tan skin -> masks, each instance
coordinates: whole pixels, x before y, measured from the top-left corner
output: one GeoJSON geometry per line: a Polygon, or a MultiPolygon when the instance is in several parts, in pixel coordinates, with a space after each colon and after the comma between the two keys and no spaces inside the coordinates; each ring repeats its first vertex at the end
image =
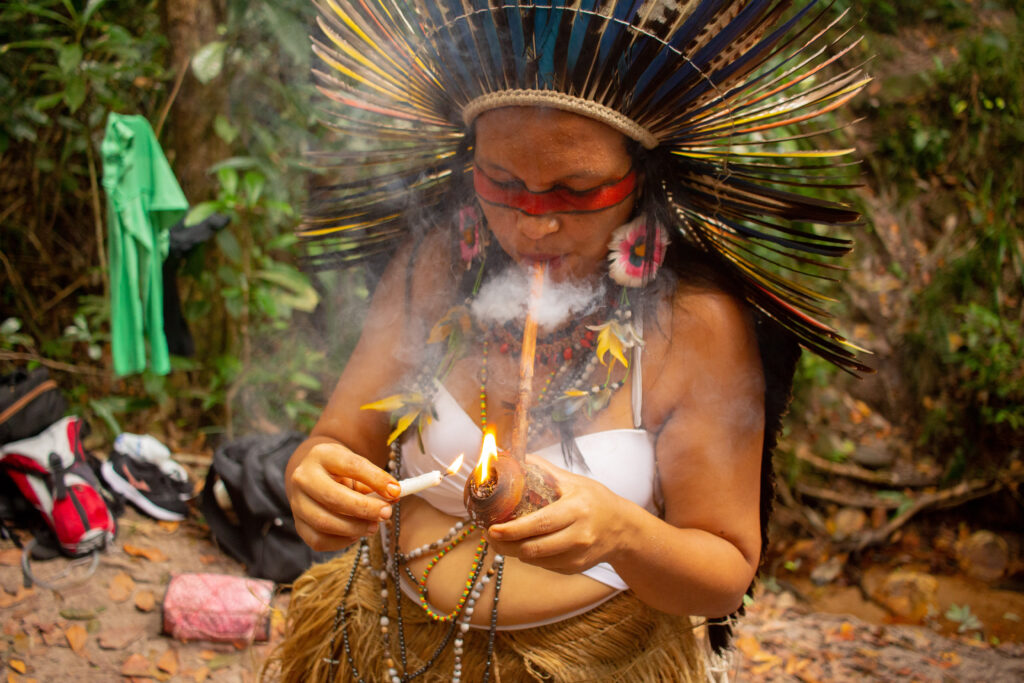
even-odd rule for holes
{"type": "MultiPolygon", "coordinates": [[[[663,295],[645,326],[643,424],[655,437],[656,458],[665,508],[661,519],[602,485],[529,456],[557,477],[563,497],[541,511],[488,529],[490,548],[507,556],[498,623],[525,623],[565,614],[612,594],[612,589],[578,573],[600,562],[609,562],[643,602],[668,613],[718,617],[736,610],[755,572],[760,551],[759,472],[763,430],[763,376],[749,313],[742,303],[718,291],[681,284],[663,295]]],[[[339,549],[376,530],[394,511],[389,503],[363,495],[371,490],[387,496],[395,480],[385,471],[388,416],[359,407],[399,390],[404,377],[419,365],[407,350],[421,348],[431,325],[453,303],[436,292],[455,293],[445,236],[436,235],[422,247],[412,267],[411,308],[405,300],[408,254],[397,256],[380,283],[359,342],[310,438],[297,449],[288,466],[286,483],[299,534],[316,550],[339,549]],[[406,310],[417,311],[419,320],[409,320],[406,310]]],[[[623,135],[601,123],[572,113],[518,106],[486,112],[477,119],[476,162],[491,178],[541,192],[558,184],[583,191],[622,177],[632,166],[623,135]]],[[[531,217],[509,208],[483,205],[493,236],[518,264],[547,260],[553,279],[587,280],[600,277],[610,233],[632,216],[635,196],[597,213],[531,217]]],[[[440,611],[454,608],[469,569],[475,536],[439,561],[428,583],[431,601],[440,611]]],[[[402,500],[401,545],[408,550],[439,538],[456,522],[414,495],[402,500]]],[[[505,357],[488,363],[489,419],[501,434],[508,432],[512,414],[500,408],[514,400],[517,377],[516,359],[505,357]]],[[[471,349],[446,379],[446,386],[470,416],[477,414],[479,349],[471,349]]],[[[578,434],[632,427],[629,382],[604,411],[575,425],[578,434]]],[[[533,451],[558,439],[542,433],[530,447],[533,451]]],[[[477,609],[473,622],[489,624],[489,609],[477,609]]],[[[622,467],[629,468],[629,453],[622,453],[622,467]]],[[[428,558],[422,558],[412,571],[421,571],[428,558]]],[[[478,604],[490,605],[487,592],[478,604]]]]}

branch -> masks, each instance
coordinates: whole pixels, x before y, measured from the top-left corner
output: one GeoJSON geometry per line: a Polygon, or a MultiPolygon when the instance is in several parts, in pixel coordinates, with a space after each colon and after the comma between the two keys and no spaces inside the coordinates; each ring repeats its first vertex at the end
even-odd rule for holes
{"type": "Polygon", "coordinates": [[[896,509],[901,505],[901,501],[878,497],[872,494],[857,493],[851,494],[846,494],[830,488],[812,486],[801,482],[796,482],[797,493],[849,507],[896,509]]]}
{"type": "Polygon", "coordinates": [[[84,285],[89,282],[89,273],[83,273],[73,282],[64,288],[48,301],[39,308],[39,315],[44,314],[55,306],[68,296],[84,285]]]}
{"type": "Polygon", "coordinates": [[[35,354],[15,352],[0,351],[0,360],[36,362],[47,367],[57,370],[78,374],[85,374],[97,376],[103,376],[105,372],[99,369],[87,366],[74,365],[51,360],[39,356],[35,354]]]}
{"type": "Polygon", "coordinates": [[[980,480],[966,481],[950,488],[918,496],[906,510],[881,527],[852,538],[845,546],[855,550],[862,550],[868,546],[884,543],[890,535],[904,525],[915,515],[925,509],[932,507],[951,507],[994,493],[1014,482],[1024,480],[1024,472],[1004,473],[995,480],[980,480]]]}
{"type": "Polygon", "coordinates": [[[818,469],[834,474],[870,483],[894,487],[935,485],[936,481],[926,478],[901,476],[899,472],[878,472],[853,464],[832,462],[811,453],[806,449],[795,449],[796,457],[818,469]]]}
{"type": "Polygon", "coordinates": [[[785,508],[797,517],[798,522],[814,535],[825,537],[829,536],[826,526],[820,515],[815,510],[796,501],[788,485],[782,477],[776,477],[776,490],[785,508]]]}

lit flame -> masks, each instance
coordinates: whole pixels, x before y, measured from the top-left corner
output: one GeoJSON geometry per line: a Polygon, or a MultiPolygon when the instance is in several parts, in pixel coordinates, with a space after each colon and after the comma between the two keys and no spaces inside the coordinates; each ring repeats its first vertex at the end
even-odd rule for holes
{"type": "Polygon", "coordinates": [[[462,465],[464,460],[464,454],[460,454],[450,465],[447,469],[446,472],[447,475],[453,475],[458,472],[462,465]]]}
{"type": "Polygon", "coordinates": [[[485,433],[482,445],[480,458],[476,468],[476,480],[478,484],[483,484],[488,478],[492,461],[496,459],[497,455],[496,439],[492,430],[485,433]]]}

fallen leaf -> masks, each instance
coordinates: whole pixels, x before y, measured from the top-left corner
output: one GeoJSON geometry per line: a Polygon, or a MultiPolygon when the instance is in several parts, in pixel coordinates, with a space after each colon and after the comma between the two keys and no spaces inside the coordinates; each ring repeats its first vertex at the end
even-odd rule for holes
{"type": "Polygon", "coordinates": [[[107,629],[100,633],[97,637],[98,644],[102,649],[113,650],[120,650],[141,637],[145,634],[139,629],[130,627],[115,628],[107,629]]]}
{"type": "Polygon", "coordinates": [[[275,608],[271,610],[271,630],[273,634],[282,636],[285,634],[286,626],[286,619],[282,610],[275,608]]]}
{"type": "Polygon", "coordinates": [[[193,679],[196,683],[204,683],[208,677],[210,673],[210,669],[206,666],[202,666],[195,671],[192,675],[193,679]]]}
{"type": "Polygon", "coordinates": [[[768,661],[751,668],[751,673],[752,673],[758,676],[762,676],[766,674],[773,669],[776,668],[778,663],[775,661],[768,661]]]}
{"type": "Polygon", "coordinates": [[[0,550],[0,565],[14,567],[21,566],[22,550],[15,548],[0,550]]]}
{"type": "Polygon", "coordinates": [[[21,674],[25,674],[27,670],[27,667],[24,661],[16,659],[11,659],[8,665],[15,671],[21,674]]]}
{"type": "Polygon", "coordinates": [[[784,673],[789,676],[794,676],[809,666],[811,660],[801,659],[794,655],[790,655],[785,664],[784,673]]]}
{"type": "Polygon", "coordinates": [[[121,674],[128,677],[149,677],[152,666],[149,660],[141,654],[131,654],[122,665],[121,674]]]}
{"type": "Polygon", "coordinates": [[[70,647],[76,654],[81,653],[88,639],[88,635],[85,628],[79,624],[75,624],[65,630],[64,634],[70,647]]]}
{"type": "Polygon", "coordinates": [[[49,631],[43,631],[42,636],[43,640],[46,645],[52,647],[64,640],[64,636],[63,631],[56,629],[49,631]]]}
{"type": "Polygon", "coordinates": [[[157,662],[157,667],[162,671],[166,672],[172,676],[176,674],[178,670],[178,658],[175,650],[169,648],[162,654],[157,662]]]}
{"type": "Polygon", "coordinates": [[[220,557],[216,555],[204,554],[199,557],[201,564],[207,565],[216,563],[220,561],[220,557]]]}
{"type": "Polygon", "coordinates": [[[180,526],[180,522],[176,521],[158,521],[157,524],[164,532],[168,534],[172,534],[176,532],[180,526]]]}
{"type": "Polygon", "coordinates": [[[74,620],[88,621],[97,617],[99,613],[105,610],[104,606],[95,609],[73,608],[67,608],[60,610],[59,614],[63,619],[74,620]]]}
{"type": "Polygon", "coordinates": [[[118,603],[126,601],[132,594],[135,588],[135,583],[129,575],[123,572],[119,572],[112,579],[109,587],[108,594],[111,600],[118,603]]]}
{"type": "Polygon", "coordinates": [[[236,662],[237,656],[233,655],[224,654],[220,655],[217,655],[209,661],[208,667],[212,670],[223,668],[229,666],[236,662]]]}
{"type": "Polygon", "coordinates": [[[203,650],[199,652],[199,656],[202,660],[207,661],[213,660],[217,655],[216,651],[208,650],[203,650]]]}
{"type": "Polygon", "coordinates": [[[0,608],[5,608],[10,607],[20,602],[25,599],[34,595],[36,591],[35,587],[29,588],[19,587],[17,593],[11,595],[4,591],[0,591],[0,608]]]}
{"type": "Polygon", "coordinates": [[[742,636],[736,640],[736,645],[743,653],[747,657],[752,659],[760,652],[761,648],[757,639],[752,636],[742,636]]]}
{"type": "Polygon", "coordinates": [[[961,661],[961,657],[955,652],[951,651],[941,652],[941,661],[939,665],[941,668],[946,669],[952,668],[960,665],[961,661]]]}
{"type": "Polygon", "coordinates": [[[133,545],[127,543],[122,547],[126,553],[132,556],[143,557],[152,562],[165,562],[168,558],[160,549],[133,545]]]}
{"type": "Polygon", "coordinates": [[[138,610],[145,612],[149,612],[153,610],[155,606],[155,597],[152,591],[144,590],[138,592],[135,596],[135,605],[138,610]]]}
{"type": "Polygon", "coordinates": [[[778,656],[763,650],[751,657],[753,661],[765,663],[778,663],[782,660],[778,656]]]}

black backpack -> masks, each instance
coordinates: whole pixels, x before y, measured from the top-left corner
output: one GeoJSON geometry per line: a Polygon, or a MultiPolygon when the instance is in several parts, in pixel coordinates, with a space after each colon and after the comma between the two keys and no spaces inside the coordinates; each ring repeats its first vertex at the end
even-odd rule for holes
{"type": "Polygon", "coordinates": [[[35,436],[62,417],[67,409],[66,403],[55,381],[49,378],[48,370],[40,367],[29,371],[22,369],[0,376],[0,444],[16,441],[35,436]]]}
{"type": "Polygon", "coordinates": [[[291,583],[313,563],[325,561],[337,554],[313,551],[297,534],[284,486],[284,473],[289,457],[305,437],[297,432],[284,432],[279,434],[246,436],[217,448],[200,500],[200,507],[219,546],[231,556],[246,565],[248,575],[281,583],[291,583]],[[223,482],[231,501],[236,521],[218,504],[214,490],[217,480],[223,482]]]}

